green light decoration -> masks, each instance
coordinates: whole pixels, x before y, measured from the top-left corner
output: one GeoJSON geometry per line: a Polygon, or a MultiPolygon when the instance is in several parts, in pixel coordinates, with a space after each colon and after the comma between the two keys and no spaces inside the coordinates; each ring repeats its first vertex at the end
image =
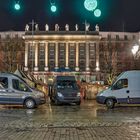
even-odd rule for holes
{"type": "Polygon", "coordinates": [[[96,17],[100,17],[101,15],[101,10],[100,9],[96,9],[94,12],[94,16],[96,17]]]}
{"type": "Polygon", "coordinates": [[[55,5],[51,5],[51,10],[52,12],[56,12],[57,8],[55,5]]]}
{"type": "Polygon", "coordinates": [[[95,10],[98,4],[97,0],[85,0],[84,2],[84,6],[88,11],[92,11],[95,10]]]}
{"type": "Polygon", "coordinates": [[[21,8],[19,3],[16,3],[14,6],[15,10],[20,10],[20,8],[21,8]]]}

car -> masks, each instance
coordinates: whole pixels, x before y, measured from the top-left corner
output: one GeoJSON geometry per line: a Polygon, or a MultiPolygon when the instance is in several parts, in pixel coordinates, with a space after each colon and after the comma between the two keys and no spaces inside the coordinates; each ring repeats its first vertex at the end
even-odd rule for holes
{"type": "Polygon", "coordinates": [[[32,88],[20,77],[14,74],[10,73],[0,73],[0,104],[17,105],[22,105],[27,108],[30,109],[32,109],[38,106],[38,105],[46,103],[45,94],[42,92],[34,88],[32,88]]]}
{"type": "Polygon", "coordinates": [[[51,102],[57,104],[57,105],[65,103],[76,103],[78,105],[82,104],[81,103],[81,95],[79,89],[79,88],[76,81],[75,76],[57,76],[54,81],[54,82],[50,95],[51,102]]]}

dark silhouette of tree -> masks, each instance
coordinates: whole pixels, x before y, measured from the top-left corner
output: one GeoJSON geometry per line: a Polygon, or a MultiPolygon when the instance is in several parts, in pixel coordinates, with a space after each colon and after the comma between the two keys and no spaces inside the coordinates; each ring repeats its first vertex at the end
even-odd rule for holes
{"type": "Polygon", "coordinates": [[[0,54],[1,58],[0,56],[1,65],[3,65],[3,68],[2,66],[1,71],[5,71],[12,72],[16,70],[17,66],[17,65],[21,65],[21,67],[24,63],[24,40],[23,42],[22,38],[16,37],[12,38],[8,36],[6,38],[2,39],[1,40],[0,50],[1,52],[0,54]]]}
{"type": "Polygon", "coordinates": [[[101,66],[101,71],[105,74],[106,80],[106,81],[110,86],[114,80],[115,77],[117,72],[117,47],[115,41],[112,41],[110,36],[109,38],[108,36],[108,40],[106,40],[103,42],[101,43],[103,43],[101,47],[102,55],[101,54],[102,59],[102,63],[103,62],[101,66]]]}

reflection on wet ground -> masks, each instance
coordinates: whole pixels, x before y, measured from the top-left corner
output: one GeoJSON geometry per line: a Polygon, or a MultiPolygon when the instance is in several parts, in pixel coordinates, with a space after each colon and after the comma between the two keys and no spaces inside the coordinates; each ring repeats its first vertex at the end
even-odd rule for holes
{"type": "Polygon", "coordinates": [[[42,123],[59,123],[71,122],[72,123],[79,122],[83,122],[82,123],[90,121],[91,122],[96,122],[100,123],[107,122],[136,122],[140,121],[140,106],[118,106],[111,110],[107,109],[105,106],[97,104],[96,101],[92,100],[87,100],[89,101],[83,101],[81,105],[80,106],[72,105],[64,105],[58,106],[47,104],[38,107],[38,108],[30,110],[31,109],[25,109],[21,107],[10,107],[0,106],[0,117],[1,121],[11,122],[11,120],[14,121],[20,121],[24,122],[28,121],[42,123]]]}
{"type": "Polygon", "coordinates": [[[118,106],[112,110],[108,110],[105,106],[97,104],[93,99],[89,101],[83,101],[80,106],[72,105],[66,105],[58,106],[47,104],[41,106],[33,110],[27,109],[21,108],[23,107],[0,106],[0,140],[27,140],[25,139],[32,140],[57,140],[63,139],[68,140],[66,139],[73,140],[91,140],[95,139],[106,140],[121,140],[140,139],[140,116],[139,118],[140,110],[140,106],[118,106]]]}

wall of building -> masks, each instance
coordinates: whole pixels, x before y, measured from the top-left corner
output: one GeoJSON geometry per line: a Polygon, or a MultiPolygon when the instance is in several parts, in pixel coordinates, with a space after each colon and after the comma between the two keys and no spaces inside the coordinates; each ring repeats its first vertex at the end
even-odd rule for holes
{"type": "Polygon", "coordinates": [[[118,74],[125,70],[140,69],[140,63],[139,58],[135,60],[131,51],[133,45],[138,42],[140,37],[140,33],[115,32],[100,32],[97,34],[91,33],[89,36],[80,31],[75,34],[74,36],[71,34],[63,32],[63,34],[58,35],[54,32],[47,35],[38,31],[33,37],[30,33],[27,36],[25,32],[16,32],[12,31],[10,32],[0,32],[0,71],[11,71],[15,70],[17,64],[28,68],[27,70],[33,71],[37,74],[43,75],[48,74],[53,71],[57,68],[67,68],[72,71],[79,75],[85,79],[86,79],[86,75],[90,76],[90,80],[96,80],[105,79],[105,74],[112,72],[118,74]],[[86,56],[88,52],[88,57],[86,56]],[[24,61],[27,60],[27,63],[24,61]],[[58,52],[58,54],[55,53],[58,52]]]}

